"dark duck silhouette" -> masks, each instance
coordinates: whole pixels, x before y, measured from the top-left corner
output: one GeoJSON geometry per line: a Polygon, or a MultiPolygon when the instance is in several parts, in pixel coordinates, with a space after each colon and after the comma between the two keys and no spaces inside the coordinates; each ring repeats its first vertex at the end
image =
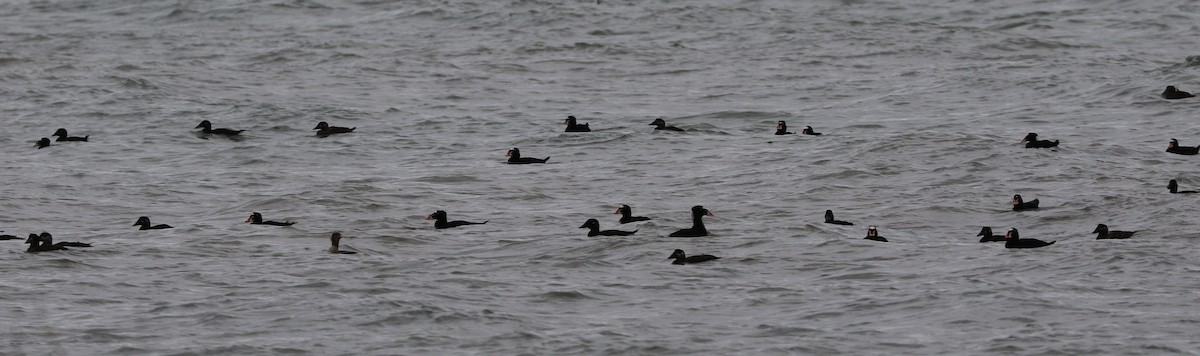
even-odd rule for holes
{"type": "Polygon", "coordinates": [[[235,130],[223,128],[212,129],[212,125],[210,121],[204,120],[195,128],[200,128],[203,130],[201,132],[205,134],[213,134],[227,136],[235,136],[246,130],[235,130]]]}
{"type": "Polygon", "coordinates": [[[264,221],[263,217],[260,213],[256,212],[252,212],[245,222],[257,225],[289,226],[295,224],[295,222],[291,222],[285,221],[286,222],[268,221],[264,221]]]}
{"type": "Polygon", "coordinates": [[[713,214],[708,210],[701,206],[698,205],[691,208],[691,210],[693,221],[693,227],[679,230],[669,235],[671,237],[698,237],[707,236],[708,233],[702,221],[703,216],[713,216],[713,214]]]}
{"type": "Polygon", "coordinates": [[[357,128],[355,127],[348,128],[344,127],[331,126],[326,122],[323,121],[318,123],[316,127],[312,130],[318,130],[315,136],[322,137],[326,137],[330,135],[342,133],[351,133],[357,128]]]}
{"type": "MultiPolygon", "coordinates": [[[[20,238],[18,237],[13,235],[1,234],[0,235],[0,240],[15,240],[20,238]]],[[[0,232],[4,232],[2,231],[0,231],[0,232]]]]}
{"type": "Polygon", "coordinates": [[[846,221],[835,220],[832,210],[826,210],[824,218],[826,223],[840,225],[852,225],[854,224],[846,221]]]}
{"type": "Polygon", "coordinates": [[[775,135],[781,135],[794,134],[794,132],[788,132],[787,130],[787,126],[785,122],[781,120],[777,122],[776,131],[775,130],[775,135]]]}
{"type": "Polygon", "coordinates": [[[682,249],[675,249],[668,259],[673,259],[672,265],[681,265],[704,262],[719,259],[719,257],[711,255],[704,254],[692,256],[687,256],[682,249]]]}
{"type": "Polygon", "coordinates": [[[1186,147],[1180,146],[1177,139],[1171,138],[1166,152],[1178,154],[1183,155],[1195,155],[1200,152],[1200,146],[1194,147],[1186,147]]]}
{"type": "Polygon", "coordinates": [[[807,135],[811,135],[818,136],[823,134],[821,133],[814,132],[813,128],[811,126],[807,126],[802,130],[802,134],[807,135]]]}
{"type": "Polygon", "coordinates": [[[1199,192],[1193,190],[1179,191],[1178,189],[1178,185],[1176,180],[1173,179],[1169,181],[1168,186],[1170,193],[1183,194],[1192,194],[1197,193],[1199,192]]]}
{"type": "Polygon", "coordinates": [[[39,149],[47,147],[51,145],[50,142],[49,138],[41,138],[40,140],[36,142],[34,146],[38,148],[39,149]]]}
{"type": "Polygon", "coordinates": [[[679,131],[684,131],[686,130],[676,127],[667,125],[664,119],[658,118],[648,125],[656,126],[655,130],[679,131]]]}
{"type": "Polygon", "coordinates": [[[1006,239],[1005,248],[1038,248],[1054,244],[1056,241],[1047,242],[1036,239],[1024,239],[1020,238],[1017,229],[1011,228],[1006,234],[1006,239]]]}
{"type": "Polygon", "coordinates": [[[26,252],[38,252],[58,250],[69,250],[62,246],[55,246],[43,244],[41,238],[36,234],[29,234],[28,238],[26,239],[25,243],[31,245],[27,248],[26,252]]]}
{"type": "Polygon", "coordinates": [[[523,164],[542,163],[546,163],[550,157],[548,156],[544,159],[533,158],[527,157],[521,157],[521,154],[518,148],[511,148],[507,153],[508,158],[507,163],[512,164],[523,164]]]}
{"type": "Polygon", "coordinates": [[[1194,95],[1190,93],[1182,91],[1177,90],[1174,86],[1167,86],[1163,93],[1162,91],[1161,97],[1165,99],[1182,99],[1187,98],[1194,97],[1194,95]]]}
{"type": "Polygon", "coordinates": [[[52,246],[75,247],[91,247],[92,245],[88,243],[76,242],[63,242],[53,243],[53,237],[50,233],[46,232],[42,232],[39,236],[42,246],[52,246]]]}
{"type": "Polygon", "coordinates": [[[580,228],[589,228],[588,237],[599,236],[627,236],[635,234],[638,230],[630,231],[608,230],[600,230],[598,219],[588,219],[580,228]]]}
{"type": "Polygon", "coordinates": [[[143,216],[138,218],[138,219],[133,226],[140,226],[139,230],[164,229],[169,229],[174,227],[166,224],[152,225],[148,217],[147,216],[143,216]]]}
{"type": "Polygon", "coordinates": [[[1021,195],[1017,194],[1012,198],[1013,211],[1020,211],[1027,210],[1038,209],[1039,201],[1038,199],[1034,199],[1028,202],[1026,202],[1022,199],[1021,195]]]}
{"type": "Polygon", "coordinates": [[[982,243],[987,242],[1001,242],[1006,241],[1006,237],[1002,235],[994,235],[990,227],[983,227],[979,234],[976,235],[983,237],[978,241],[982,243]]]}
{"type": "Polygon", "coordinates": [[[1036,133],[1029,133],[1022,139],[1021,143],[1025,143],[1025,148],[1047,148],[1056,147],[1060,144],[1058,140],[1053,141],[1045,140],[1037,140],[1038,134],[1036,133]]]}
{"type": "Polygon", "coordinates": [[[1110,231],[1107,225],[1103,224],[1098,224],[1098,225],[1093,232],[1098,234],[1097,239],[1127,239],[1137,232],[1135,231],[1110,231]]]}
{"type": "Polygon", "coordinates": [[[435,220],[435,229],[441,229],[452,228],[466,225],[485,224],[490,220],[482,222],[454,221],[447,221],[447,216],[446,212],[442,210],[439,210],[428,216],[425,220],[435,220]]]}
{"type": "Polygon", "coordinates": [[[633,222],[652,220],[647,217],[636,217],[632,216],[632,210],[630,206],[626,205],[623,205],[615,211],[614,214],[621,214],[622,216],[619,221],[622,224],[633,222]]]}
{"type": "Polygon", "coordinates": [[[331,241],[331,246],[328,251],[331,253],[342,254],[355,254],[358,252],[352,251],[343,251],[339,249],[340,241],[342,237],[339,232],[333,232],[330,239],[331,241]]]}
{"type": "Polygon", "coordinates": [[[577,119],[573,116],[568,116],[566,120],[564,121],[567,126],[565,132],[591,132],[588,122],[581,125],[577,123],[577,119]]]}
{"type": "Polygon", "coordinates": [[[90,136],[78,137],[70,137],[67,132],[67,130],[63,128],[58,128],[52,136],[56,136],[56,142],[73,141],[77,141],[86,142],[90,136]]]}
{"type": "Polygon", "coordinates": [[[888,242],[888,240],[878,235],[878,233],[874,226],[870,226],[868,229],[867,235],[864,239],[882,242],[888,242]]]}

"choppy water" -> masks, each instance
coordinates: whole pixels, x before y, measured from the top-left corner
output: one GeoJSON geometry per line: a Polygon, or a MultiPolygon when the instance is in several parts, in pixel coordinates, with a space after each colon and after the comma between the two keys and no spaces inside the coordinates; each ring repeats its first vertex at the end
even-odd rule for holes
{"type": "Polygon", "coordinates": [[[1175,177],[1186,190],[1200,186],[1197,158],[1163,153],[1169,138],[1200,145],[1193,118],[1200,100],[1165,101],[1157,96],[1167,84],[1198,92],[1200,6],[1188,1],[805,1],[184,1],[26,1],[0,3],[1,230],[17,236],[49,230],[60,241],[91,241],[95,248],[28,255],[20,241],[3,241],[0,286],[0,354],[687,354],[1198,354],[1196,198],[1166,194],[1166,181],[1175,177]],[[1048,249],[1016,250],[976,242],[979,227],[1019,228],[1023,237],[1059,241],[1048,249]],[[713,210],[705,238],[666,238],[689,224],[688,209],[695,204],[713,210]],[[424,217],[440,208],[454,219],[491,220],[486,225],[436,231],[424,217]],[[206,118],[218,126],[247,130],[243,140],[198,138],[193,127],[206,118]],[[587,238],[578,225],[596,217],[603,228],[640,229],[634,237],[587,238]],[[33,149],[32,143],[60,126],[91,141],[33,149]],[[665,258],[676,248],[723,257],[706,265],[672,266],[665,258]],[[1099,223],[1139,233],[1131,240],[1098,242],[1090,232],[1099,223]],[[505,165],[503,154],[512,146],[533,157],[551,156],[550,165],[505,165]],[[1029,131],[1063,143],[1057,150],[1024,149],[1016,143],[1029,131]],[[822,137],[771,136],[777,120],[826,133],[822,137]],[[310,129],[319,121],[359,128],[353,134],[317,139],[310,129]],[[242,223],[251,211],[300,223],[283,229],[242,223]],[[618,226],[611,212],[622,203],[654,221],[618,226]],[[1040,211],[1011,213],[1008,199],[1015,193],[1042,201],[1040,211]],[[342,231],[355,255],[325,254],[331,231],[342,231]],[[590,123],[594,133],[562,133],[567,114],[590,123]],[[130,225],[143,214],[173,230],[138,231],[130,225]],[[658,116],[690,132],[654,132],[647,124],[658,116]],[[826,208],[858,226],[821,224],[826,208]],[[887,244],[862,240],[867,225],[877,225],[887,244]]]}

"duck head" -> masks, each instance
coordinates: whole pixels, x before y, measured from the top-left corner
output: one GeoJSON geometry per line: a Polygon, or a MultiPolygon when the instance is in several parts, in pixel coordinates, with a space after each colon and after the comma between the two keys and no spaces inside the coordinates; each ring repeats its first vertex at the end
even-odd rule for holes
{"type": "Polygon", "coordinates": [[[520,155],[519,149],[514,147],[507,151],[506,156],[508,157],[517,158],[521,158],[521,153],[520,155]]]}
{"type": "Polygon", "coordinates": [[[666,126],[666,124],[665,120],[661,118],[658,118],[648,125],[657,126],[666,126]]]}
{"type": "Polygon", "coordinates": [[[447,214],[445,211],[441,210],[437,210],[432,214],[428,216],[427,216],[426,220],[443,220],[447,219],[447,214]]]}
{"type": "Polygon", "coordinates": [[[49,138],[42,138],[34,145],[39,149],[50,146],[50,142],[49,138]]]}
{"type": "Polygon", "coordinates": [[[1038,134],[1036,133],[1031,133],[1033,132],[1029,133],[1023,138],[1021,142],[1024,143],[1026,142],[1037,141],[1037,138],[1038,134]]]}
{"type": "Polygon", "coordinates": [[[629,215],[631,215],[631,207],[623,204],[623,205],[614,212],[614,214],[629,215]]]}
{"type": "Polygon", "coordinates": [[[260,223],[264,220],[261,214],[257,212],[252,212],[252,214],[247,218],[245,222],[252,223],[260,223]]]}
{"type": "Polygon", "coordinates": [[[1016,228],[1010,228],[1006,234],[1005,237],[1006,240],[1014,241],[1019,240],[1019,234],[1016,228]]]}
{"type": "Polygon", "coordinates": [[[68,135],[67,130],[66,132],[65,128],[60,128],[56,130],[52,136],[56,136],[67,137],[68,135]]]}
{"type": "Polygon", "coordinates": [[[593,228],[593,227],[597,229],[599,228],[599,224],[597,219],[588,219],[584,224],[579,227],[580,228],[593,228]]]}
{"type": "Polygon", "coordinates": [[[321,121],[323,122],[319,122],[315,128],[312,130],[320,130],[329,128],[329,124],[328,126],[327,122],[321,121]]]}
{"type": "Polygon", "coordinates": [[[709,211],[702,206],[697,205],[691,208],[692,214],[695,217],[706,216],[704,215],[710,216],[714,216],[714,214],[709,211]]]}
{"type": "Polygon", "coordinates": [[[1013,205],[1023,204],[1023,200],[1022,197],[1018,194],[1015,194],[1012,201],[1013,205]]]}
{"type": "Polygon", "coordinates": [[[211,130],[212,126],[211,122],[208,120],[203,120],[199,125],[194,128],[201,128],[207,130],[211,130]]]}
{"type": "Polygon", "coordinates": [[[989,227],[983,227],[980,232],[977,236],[992,236],[992,229],[989,227]]]}
{"type": "Polygon", "coordinates": [[[687,257],[686,256],[683,250],[679,249],[675,249],[668,259],[684,259],[687,257]]]}
{"type": "Polygon", "coordinates": [[[1094,229],[1093,233],[1107,233],[1108,231],[1108,227],[1104,224],[1098,224],[1096,228],[1094,229]]]}

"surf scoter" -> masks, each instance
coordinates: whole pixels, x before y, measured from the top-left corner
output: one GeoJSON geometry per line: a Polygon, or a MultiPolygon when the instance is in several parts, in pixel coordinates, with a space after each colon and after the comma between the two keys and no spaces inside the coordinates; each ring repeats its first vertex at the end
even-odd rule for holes
{"type": "Polygon", "coordinates": [[[1180,99],[1193,97],[1196,95],[1186,92],[1177,90],[1174,86],[1167,86],[1163,93],[1162,91],[1161,97],[1165,99],[1180,99]]]}
{"type": "Polygon", "coordinates": [[[200,128],[203,130],[201,132],[205,134],[212,134],[228,136],[235,136],[246,130],[235,130],[224,128],[212,129],[212,125],[210,121],[204,120],[195,128],[200,128]]]}
{"type": "Polygon", "coordinates": [[[994,235],[990,227],[983,227],[979,234],[976,235],[983,237],[978,241],[982,243],[987,242],[1001,242],[1006,241],[1006,237],[1002,235],[994,235]]]}
{"type": "Polygon", "coordinates": [[[507,161],[508,164],[523,164],[542,163],[546,163],[550,157],[548,156],[544,159],[533,158],[527,157],[521,157],[519,149],[514,147],[507,152],[506,156],[509,157],[507,161]]]}
{"type": "Polygon", "coordinates": [[[39,236],[42,246],[52,246],[75,247],[91,247],[92,245],[88,243],[74,242],[62,242],[54,243],[53,238],[51,234],[47,232],[42,232],[39,236]]]}
{"type": "Polygon", "coordinates": [[[615,211],[614,214],[621,214],[622,216],[619,221],[622,224],[633,222],[652,220],[647,217],[636,217],[632,216],[632,210],[630,206],[626,205],[623,205],[615,211]]]}
{"type": "Polygon", "coordinates": [[[153,225],[152,227],[150,220],[147,216],[143,216],[138,218],[138,219],[133,226],[140,226],[139,230],[162,229],[169,229],[173,227],[166,224],[153,225]]]}
{"type": "Polygon", "coordinates": [[[52,136],[56,136],[56,142],[71,141],[77,141],[86,142],[90,136],[78,137],[69,137],[66,129],[62,128],[58,128],[52,136]]]}
{"type": "Polygon", "coordinates": [[[568,116],[568,118],[564,121],[567,126],[565,132],[590,132],[589,123],[585,123],[581,125],[577,123],[577,119],[573,116],[568,116]]]}
{"type": "Polygon", "coordinates": [[[1013,211],[1018,211],[1027,210],[1038,209],[1039,201],[1037,198],[1028,202],[1023,201],[1021,195],[1017,194],[1012,198],[1013,211]]]}
{"type": "Polygon", "coordinates": [[[428,216],[425,220],[435,220],[435,229],[441,229],[452,228],[467,225],[482,224],[486,224],[489,220],[482,222],[454,221],[447,221],[447,216],[446,212],[442,210],[439,210],[428,216]]]}
{"type": "Polygon", "coordinates": [[[875,226],[870,226],[868,229],[867,235],[864,239],[882,242],[888,242],[888,239],[879,236],[875,226]]]}
{"type": "Polygon", "coordinates": [[[832,210],[826,210],[824,218],[825,219],[825,223],[841,225],[852,225],[854,224],[846,221],[835,220],[832,210]]]}
{"type": "Polygon", "coordinates": [[[821,135],[823,134],[821,133],[814,132],[813,128],[811,126],[807,126],[802,130],[802,134],[807,135],[812,135],[816,136],[821,135]]]}
{"type": "Polygon", "coordinates": [[[678,265],[682,265],[692,263],[699,263],[719,259],[719,257],[711,255],[704,254],[692,256],[686,256],[683,250],[679,249],[675,249],[668,259],[675,259],[671,264],[678,265]]]}
{"type": "Polygon", "coordinates": [[[599,230],[599,223],[597,219],[588,219],[580,228],[589,228],[588,237],[599,236],[627,236],[635,234],[638,230],[630,231],[608,230],[599,230]]]}
{"type": "Polygon", "coordinates": [[[698,205],[691,208],[691,210],[693,221],[693,227],[679,230],[669,235],[671,237],[698,237],[707,236],[708,234],[702,221],[703,216],[713,216],[713,214],[708,210],[701,206],[698,205]]]}
{"type": "Polygon", "coordinates": [[[1109,231],[1107,225],[1103,224],[1098,224],[1098,225],[1093,232],[1098,234],[1097,239],[1127,239],[1131,237],[1137,231],[1109,231]]]}
{"type": "Polygon", "coordinates": [[[648,125],[656,126],[655,130],[681,131],[685,131],[686,130],[676,127],[667,125],[664,119],[658,118],[648,125]]]}
{"type": "Polygon", "coordinates": [[[54,246],[46,244],[41,244],[41,238],[36,234],[30,234],[25,242],[25,243],[30,245],[26,251],[27,252],[38,252],[58,250],[69,250],[62,246],[54,246]]]}
{"type": "Polygon", "coordinates": [[[51,145],[50,142],[49,138],[42,138],[34,144],[39,149],[47,147],[51,145]]]}
{"type": "Polygon", "coordinates": [[[1025,143],[1025,148],[1048,148],[1055,147],[1059,145],[1059,141],[1039,140],[1037,139],[1038,133],[1029,133],[1022,139],[1021,143],[1025,143]]]}
{"type": "Polygon", "coordinates": [[[295,224],[295,222],[291,222],[285,221],[286,222],[268,221],[264,221],[262,215],[257,212],[252,212],[252,214],[244,221],[253,224],[262,225],[285,226],[289,226],[295,224]]]}
{"type": "Polygon", "coordinates": [[[345,251],[339,250],[339,244],[342,237],[339,232],[334,232],[331,236],[331,246],[328,251],[331,253],[344,254],[355,254],[358,252],[352,251],[345,251]]]}
{"type": "Polygon", "coordinates": [[[787,126],[785,122],[781,120],[777,122],[777,125],[775,135],[781,135],[794,134],[794,132],[788,132],[787,130],[787,126]]]}
{"type": "Polygon", "coordinates": [[[1194,147],[1184,147],[1180,146],[1177,139],[1172,138],[1166,151],[1166,152],[1178,154],[1183,155],[1195,155],[1200,152],[1200,146],[1194,147]]]}
{"type": "Polygon", "coordinates": [[[1016,228],[1010,228],[1006,235],[1006,239],[1005,248],[1038,248],[1054,244],[1056,241],[1047,242],[1036,239],[1021,239],[1016,228]]]}
{"type": "Polygon", "coordinates": [[[1181,191],[1178,190],[1178,186],[1177,181],[1173,179],[1169,181],[1168,186],[1170,193],[1185,194],[1190,194],[1197,193],[1199,192],[1193,190],[1181,191]]]}
{"type": "Polygon", "coordinates": [[[318,123],[316,127],[312,130],[319,130],[316,134],[316,136],[321,137],[326,137],[330,135],[342,133],[349,133],[353,132],[356,127],[347,128],[345,127],[329,126],[327,122],[322,121],[318,123]]]}

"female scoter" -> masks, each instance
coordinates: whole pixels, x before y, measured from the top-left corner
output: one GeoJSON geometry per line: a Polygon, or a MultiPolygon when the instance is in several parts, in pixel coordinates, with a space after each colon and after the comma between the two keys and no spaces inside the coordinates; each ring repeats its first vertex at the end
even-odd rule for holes
{"type": "Polygon", "coordinates": [[[39,149],[47,147],[51,145],[50,142],[49,138],[44,137],[35,143],[35,147],[39,149]]]}
{"type": "Polygon", "coordinates": [[[1037,139],[1038,133],[1029,133],[1022,139],[1021,143],[1025,143],[1025,148],[1048,148],[1055,147],[1059,145],[1059,141],[1039,140],[1037,139]]]}
{"type": "Polygon", "coordinates": [[[235,136],[246,130],[235,130],[224,128],[212,129],[212,125],[210,121],[204,120],[195,128],[200,128],[203,130],[201,132],[205,134],[212,134],[228,136],[235,136]]]}
{"type": "Polygon", "coordinates": [[[264,221],[262,215],[257,212],[252,212],[245,222],[253,224],[262,225],[285,226],[289,226],[295,224],[295,222],[291,222],[285,221],[286,222],[268,221],[264,221]]]}
{"type": "Polygon", "coordinates": [[[882,242],[888,242],[888,240],[878,235],[876,228],[873,225],[868,228],[867,236],[863,239],[865,239],[882,242]]]}
{"type": "Polygon", "coordinates": [[[90,136],[78,137],[69,137],[67,131],[63,128],[58,128],[52,136],[56,136],[56,142],[71,141],[77,141],[86,142],[90,136]]]}
{"type": "Polygon", "coordinates": [[[794,134],[794,132],[788,132],[787,130],[787,126],[785,122],[781,120],[777,122],[777,125],[775,135],[781,135],[794,134]]]}
{"type": "Polygon", "coordinates": [[[1180,99],[1193,97],[1196,95],[1186,92],[1177,90],[1174,86],[1167,86],[1163,93],[1162,91],[1161,97],[1165,99],[1180,99]]]}
{"type": "Polygon", "coordinates": [[[1192,194],[1197,193],[1199,192],[1193,190],[1181,191],[1178,190],[1178,186],[1177,181],[1173,179],[1169,181],[1168,186],[1170,193],[1185,194],[1192,194]]]}
{"type": "Polygon", "coordinates": [[[1006,235],[1006,239],[1005,248],[1038,248],[1054,244],[1056,241],[1047,242],[1036,239],[1021,239],[1016,228],[1010,228],[1006,235]]]}
{"type": "Polygon", "coordinates": [[[1006,237],[1002,235],[994,235],[990,227],[983,227],[979,234],[976,236],[982,236],[979,242],[983,243],[986,242],[1001,242],[1006,241],[1006,237]]]}
{"type": "Polygon", "coordinates": [[[565,132],[590,132],[589,123],[585,123],[581,125],[577,123],[577,119],[573,116],[568,116],[568,118],[564,121],[567,126],[565,132]]]}
{"type": "Polygon", "coordinates": [[[39,236],[42,246],[52,246],[75,247],[91,247],[92,245],[88,243],[74,242],[62,242],[54,243],[53,238],[51,234],[47,232],[42,232],[39,236]]]}
{"type": "Polygon", "coordinates": [[[550,157],[548,156],[544,159],[533,158],[525,157],[521,157],[519,149],[514,147],[507,152],[506,156],[509,157],[507,161],[508,164],[521,164],[542,163],[546,163],[550,157]]]}
{"type": "Polygon", "coordinates": [[[26,252],[38,252],[58,250],[69,250],[62,246],[43,245],[41,242],[41,238],[36,234],[29,234],[29,236],[25,242],[25,243],[30,245],[26,252]]]}
{"type": "Polygon", "coordinates": [[[693,227],[679,230],[669,235],[671,237],[698,237],[707,236],[708,234],[702,221],[702,217],[706,215],[713,216],[713,214],[708,210],[701,206],[698,205],[691,208],[691,210],[693,221],[693,227]]]}
{"type": "Polygon", "coordinates": [[[811,135],[818,136],[823,134],[821,133],[814,132],[813,128],[811,126],[807,126],[802,130],[802,134],[807,135],[811,135]]]}
{"type": "Polygon", "coordinates": [[[1183,155],[1195,155],[1200,153],[1200,146],[1194,147],[1184,147],[1180,146],[1177,139],[1172,138],[1166,151],[1166,152],[1178,154],[1183,155]]]}
{"type": "Polygon", "coordinates": [[[676,127],[667,125],[664,119],[658,118],[648,125],[656,126],[655,130],[679,131],[684,131],[686,130],[676,127]]]}
{"type": "Polygon", "coordinates": [[[447,221],[447,216],[446,212],[442,210],[439,210],[428,216],[425,220],[435,220],[435,229],[441,229],[452,228],[467,225],[482,224],[486,224],[489,220],[482,222],[454,221],[447,221]]]}
{"type": "Polygon", "coordinates": [[[1137,231],[1109,231],[1107,225],[1103,224],[1098,224],[1098,226],[1094,229],[1093,233],[1098,233],[1097,239],[1127,239],[1131,237],[1137,231]]]}
{"type": "Polygon", "coordinates": [[[647,217],[636,217],[632,216],[632,210],[630,206],[626,205],[623,205],[615,211],[614,214],[621,214],[622,216],[619,221],[622,224],[633,222],[652,220],[647,217]]]}
{"type": "Polygon", "coordinates": [[[331,236],[331,246],[328,251],[331,253],[344,254],[355,254],[358,252],[352,251],[343,251],[339,250],[339,242],[342,237],[339,232],[334,232],[331,236]]]}
{"type": "Polygon", "coordinates": [[[169,229],[174,227],[166,224],[153,225],[152,227],[150,220],[147,216],[143,216],[138,218],[138,219],[133,226],[140,226],[139,230],[162,229],[169,229]]]}
{"type": "Polygon", "coordinates": [[[329,126],[327,122],[322,121],[318,123],[316,127],[312,130],[319,130],[316,134],[317,137],[326,137],[333,134],[346,133],[351,133],[356,127],[347,128],[345,127],[329,126]]]}
{"type": "Polygon", "coordinates": [[[599,223],[597,219],[588,219],[580,228],[589,228],[588,237],[599,236],[627,236],[635,234],[638,230],[630,231],[608,230],[599,230],[599,223]]]}
{"type": "Polygon", "coordinates": [[[852,225],[854,224],[846,221],[835,220],[832,210],[826,210],[824,220],[825,218],[825,223],[841,225],[852,225]]]}
{"type": "Polygon", "coordinates": [[[1021,195],[1017,194],[1012,198],[1013,211],[1020,211],[1027,210],[1038,209],[1039,201],[1037,198],[1028,202],[1023,201],[1021,195]]]}
{"type": "Polygon", "coordinates": [[[675,259],[671,264],[678,265],[683,265],[691,263],[699,263],[719,259],[719,257],[711,255],[704,254],[692,256],[686,256],[683,250],[677,248],[668,259],[675,259]]]}

